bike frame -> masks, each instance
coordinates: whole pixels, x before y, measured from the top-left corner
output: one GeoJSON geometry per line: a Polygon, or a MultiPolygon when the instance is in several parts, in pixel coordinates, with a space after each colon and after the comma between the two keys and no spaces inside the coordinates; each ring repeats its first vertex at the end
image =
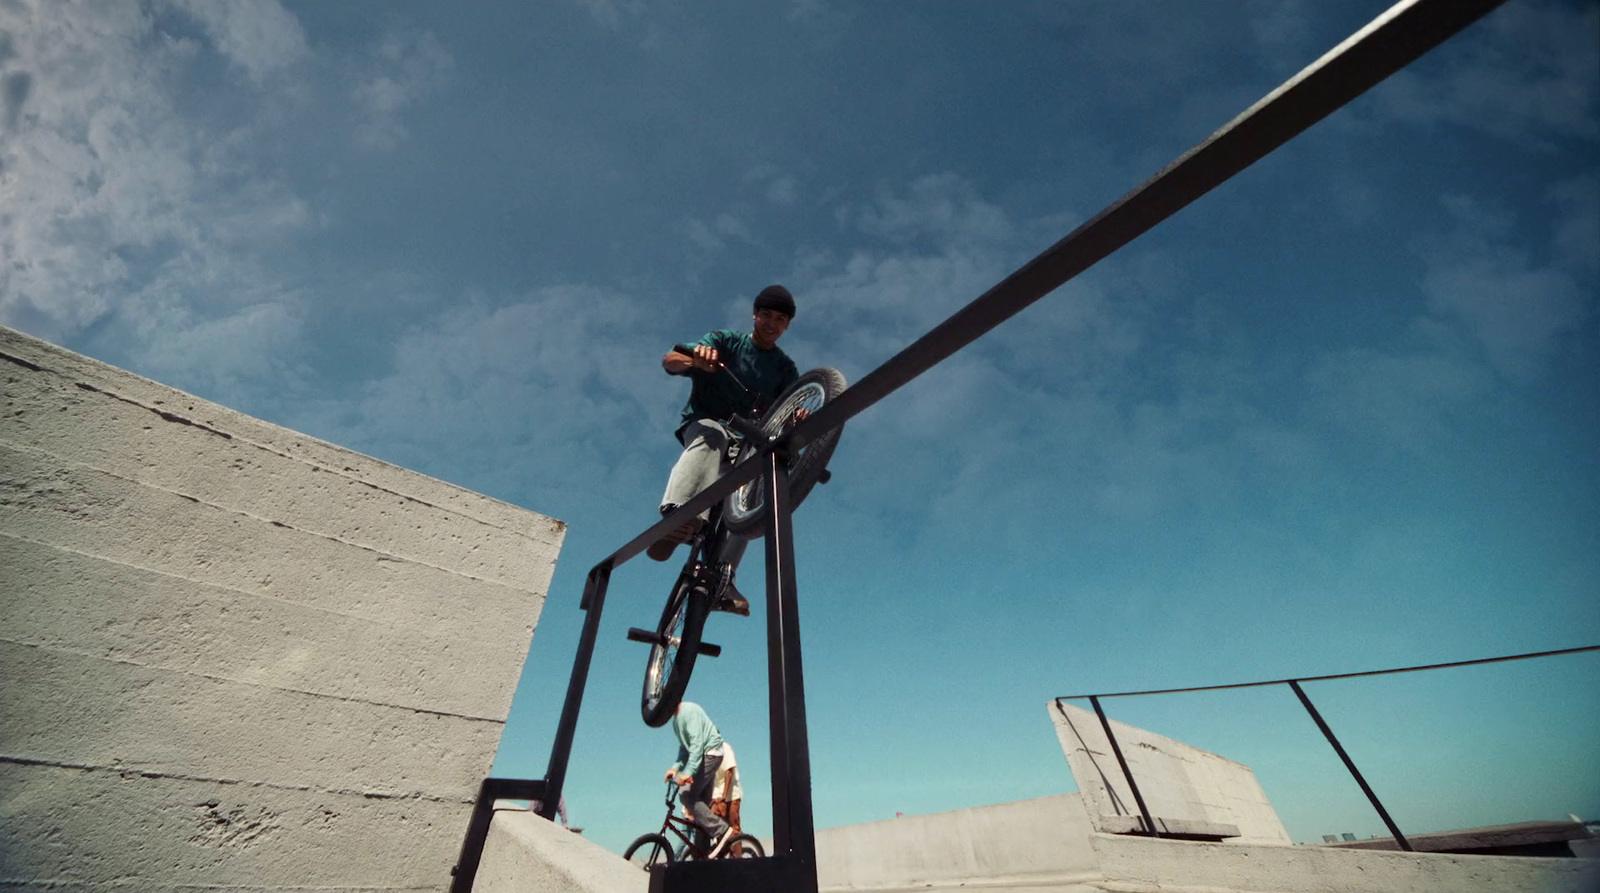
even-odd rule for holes
{"type": "Polygon", "coordinates": [[[709,837],[711,832],[690,819],[680,815],[676,808],[681,789],[677,784],[669,782],[670,787],[666,799],[667,812],[659,833],[665,838],[669,832],[682,842],[687,852],[693,859],[704,860],[708,851],[700,848],[693,840],[693,834],[697,831],[704,833],[709,837]]]}

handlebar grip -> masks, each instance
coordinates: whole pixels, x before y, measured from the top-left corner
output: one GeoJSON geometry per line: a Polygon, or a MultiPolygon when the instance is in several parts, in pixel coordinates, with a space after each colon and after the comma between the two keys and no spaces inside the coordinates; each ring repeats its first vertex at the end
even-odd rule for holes
{"type": "Polygon", "coordinates": [[[673,347],[673,351],[683,355],[693,357],[693,345],[681,344],[675,344],[673,347]]]}

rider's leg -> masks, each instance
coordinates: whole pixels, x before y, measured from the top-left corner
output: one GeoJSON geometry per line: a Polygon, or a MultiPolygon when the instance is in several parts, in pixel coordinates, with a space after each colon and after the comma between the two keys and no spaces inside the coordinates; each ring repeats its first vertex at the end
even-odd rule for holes
{"type": "MultiPolygon", "coordinates": [[[[708,420],[698,420],[684,429],[681,436],[686,446],[673,468],[660,505],[663,515],[687,502],[716,480],[721,470],[721,457],[731,435],[718,423],[708,420]]],[[[663,561],[670,558],[677,545],[688,540],[709,512],[702,512],[696,521],[686,523],[647,549],[647,555],[654,560],[663,561]]]]}
{"type": "Polygon", "coordinates": [[[721,470],[722,458],[731,434],[716,421],[701,419],[692,423],[683,431],[682,438],[685,448],[672,469],[661,503],[663,507],[683,505],[717,480],[721,470]]]}
{"type": "MultiPolygon", "coordinates": [[[[686,801],[694,821],[700,828],[710,832],[712,840],[716,840],[726,833],[729,826],[711,810],[711,798],[715,780],[722,758],[720,754],[705,754],[701,768],[686,793],[679,798],[686,801]]],[[[710,842],[706,840],[704,832],[696,830],[696,846],[703,850],[709,849],[710,842]]]]}

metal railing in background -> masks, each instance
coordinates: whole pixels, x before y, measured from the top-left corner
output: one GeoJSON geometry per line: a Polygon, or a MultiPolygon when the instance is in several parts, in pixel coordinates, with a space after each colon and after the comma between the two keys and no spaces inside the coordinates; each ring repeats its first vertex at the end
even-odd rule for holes
{"type": "Polygon", "coordinates": [[[1154,690],[1061,696],[1054,698],[1059,708],[1060,701],[1087,699],[1095,711],[1140,813],[1144,833],[1158,837],[1162,835],[1144,800],[1100,702],[1101,699],[1186,693],[1285,685],[1292,690],[1366,796],[1402,851],[1413,851],[1413,847],[1405,837],[1331,729],[1304,691],[1301,683],[1426,671],[1598,651],[1600,645],[1399,668],[1230,684],[1154,690]]]}
{"type": "MultiPolygon", "coordinates": [[[[1402,0],[1167,166],[945,320],[756,454],[762,459],[738,465],[704,491],[595,565],[588,575],[580,608],[587,612],[546,774],[545,818],[550,818],[563,788],[610,573],[680,525],[761,474],[773,499],[767,544],[769,679],[775,853],[767,859],[678,864],[652,877],[651,891],[752,889],[814,893],[817,888],[809,767],[792,544],[788,539],[789,511],[786,476],[777,458],[838,427],[1144,233],[1499,6],[1505,0],[1402,0]],[[780,549],[776,534],[780,527],[785,539],[780,549]]],[[[465,843],[451,893],[469,893],[472,879],[465,866],[479,857],[465,843]]]]}

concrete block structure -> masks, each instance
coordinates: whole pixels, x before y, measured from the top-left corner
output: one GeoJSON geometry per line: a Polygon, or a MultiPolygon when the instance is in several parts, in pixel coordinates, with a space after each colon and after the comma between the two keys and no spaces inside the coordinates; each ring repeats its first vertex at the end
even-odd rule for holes
{"type": "MultiPolygon", "coordinates": [[[[1292,842],[1250,767],[1181,742],[1114,720],[1108,721],[1153,821],[1161,833],[1240,844],[1288,845],[1292,842]]],[[[1051,719],[1095,831],[1110,833],[1125,833],[1142,829],[1143,819],[1097,714],[1059,700],[1050,703],[1051,719]]]]}
{"type": "Polygon", "coordinates": [[[490,767],[566,528],[557,521],[252,418],[0,327],[0,886],[8,890],[444,890],[477,788],[490,767]]]}

